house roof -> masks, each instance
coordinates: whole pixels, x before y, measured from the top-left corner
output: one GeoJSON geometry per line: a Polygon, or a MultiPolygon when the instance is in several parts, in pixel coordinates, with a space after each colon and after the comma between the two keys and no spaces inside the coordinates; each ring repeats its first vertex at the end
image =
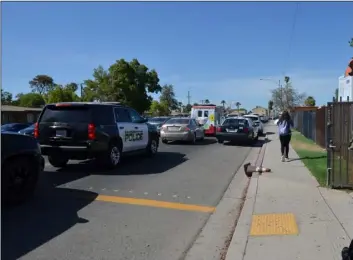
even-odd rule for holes
{"type": "Polygon", "coordinates": [[[38,112],[42,111],[42,108],[35,108],[23,107],[17,106],[5,105],[1,105],[1,111],[12,112],[17,112],[34,111],[38,111],[38,112]]]}

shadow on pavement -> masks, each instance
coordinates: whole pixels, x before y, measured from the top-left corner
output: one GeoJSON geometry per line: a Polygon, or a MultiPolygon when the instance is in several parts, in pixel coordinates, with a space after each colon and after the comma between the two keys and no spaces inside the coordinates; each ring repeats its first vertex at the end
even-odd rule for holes
{"type": "Polygon", "coordinates": [[[2,249],[1,254],[1,259],[12,260],[18,259],[28,253],[54,238],[77,224],[83,224],[90,221],[79,217],[77,212],[92,202],[97,197],[96,193],[91,192],[74,190],[59,188],[45,189],[44,191],[39,188],[33,199],[22,205],[10,208],[3,208],[1,214],[2,235],[1,244],[2,249]],[[77,197],[83,198],[85,199],[77,199],[77,197]]]}
{"type": "Polygon", "coordinates": [[[276,133],[272,132],[266,132],[266,135],[274,135],[276,133]]]}
{"type": "Polygon", "coordinates": [[[209,145],[217,143],[217,140],[215,138],[211,139],[212,138],[207,138],[203,140],[201,140],[203,141],[199,140],[194,144],[192,144],[188,142],[184,141],[176,141],[170,142],[166,145],[182,145],[180,144],[185,145],[196,146],[209,145]]]}
{"type": "Polygon", "coordinates": [[[266,143],[270,142],[272,140],[264,139],[260,139],[255,143],[251,144],[244,142],[225,142],[224,145],[231,146],[249,147],[261,147],[266,143]]]}
{"type": "Polygon", "coordinates": [[[306,159],[311,160],[320,159],[327,158],[327,156],[326,156],[322,155],[324,156],[309,157],[308,156],[299,158],[290,159],[289,162],[292,161],[294,161],[306,159]]]}
{"type": "MultiPolygon", "coordinates": [[[[59,168],[55,171],[47,174],[52,175],[59,180],[54,183],[62,183],[61,179],[65,179],[65,175],[68,175],[67,179],[70,179],[70,175],[72,180],[72,176],[76,176],[78,180],[78,178],[82,178],[89,175],[138,175],[157,174],[162,173],[179,165],[187,161],[186,155],[181,153],[173,152],[158,152],[153,158],[149,158],[141,156],[127,156],[123,158],[120,166],[113,170],[109,170],[105,169],[94,160],[85,161],[78,163],[73,164],[69,164],[63,168],[59,168]],[[60,175],[62,176],[55,176],[60,175]]],[[[69,180],[65,182],[69,182],[69,180]]]]}

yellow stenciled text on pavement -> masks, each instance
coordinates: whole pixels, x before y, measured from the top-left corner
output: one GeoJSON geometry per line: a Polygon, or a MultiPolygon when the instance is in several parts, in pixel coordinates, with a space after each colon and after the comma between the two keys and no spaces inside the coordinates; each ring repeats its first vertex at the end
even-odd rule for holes
{"type": "Polygon", "coordinates": [[[298,235],[298,229],[294,214],[290,213],[280,213],[278,214],[269,214],[253,215],[252,219],[252,223],[250,233],[251,237],[252,236],[287,235],[298,235]]]}

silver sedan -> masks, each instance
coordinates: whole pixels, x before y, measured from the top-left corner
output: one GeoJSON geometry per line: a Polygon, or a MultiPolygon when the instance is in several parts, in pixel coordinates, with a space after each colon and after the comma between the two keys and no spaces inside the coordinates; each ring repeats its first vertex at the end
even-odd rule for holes
{"type": "Polygon", "coordinates": [[[171,118],[161,127],[160,134],[163,143],[167,143],[170,141],[188,141],[194,144],[198,140],[203,140],[205,135],[204,134],[204,130],[202,126],[197,123],[195,119],[185,118],[171,118]]]}

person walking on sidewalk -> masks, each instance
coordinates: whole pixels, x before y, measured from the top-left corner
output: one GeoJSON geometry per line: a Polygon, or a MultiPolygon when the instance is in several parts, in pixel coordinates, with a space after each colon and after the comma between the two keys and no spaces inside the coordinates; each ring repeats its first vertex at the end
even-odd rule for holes
{"type": "Polygon", "coordinates": [[[278,121],[277,123],[281,148],[281,158],[282,162],[287,161],[288,161],[289,147],[290,142],[291,138],[291,129],[294,125],[288,112],[289,111],[284,111],[280,116],[278,121]]]}

